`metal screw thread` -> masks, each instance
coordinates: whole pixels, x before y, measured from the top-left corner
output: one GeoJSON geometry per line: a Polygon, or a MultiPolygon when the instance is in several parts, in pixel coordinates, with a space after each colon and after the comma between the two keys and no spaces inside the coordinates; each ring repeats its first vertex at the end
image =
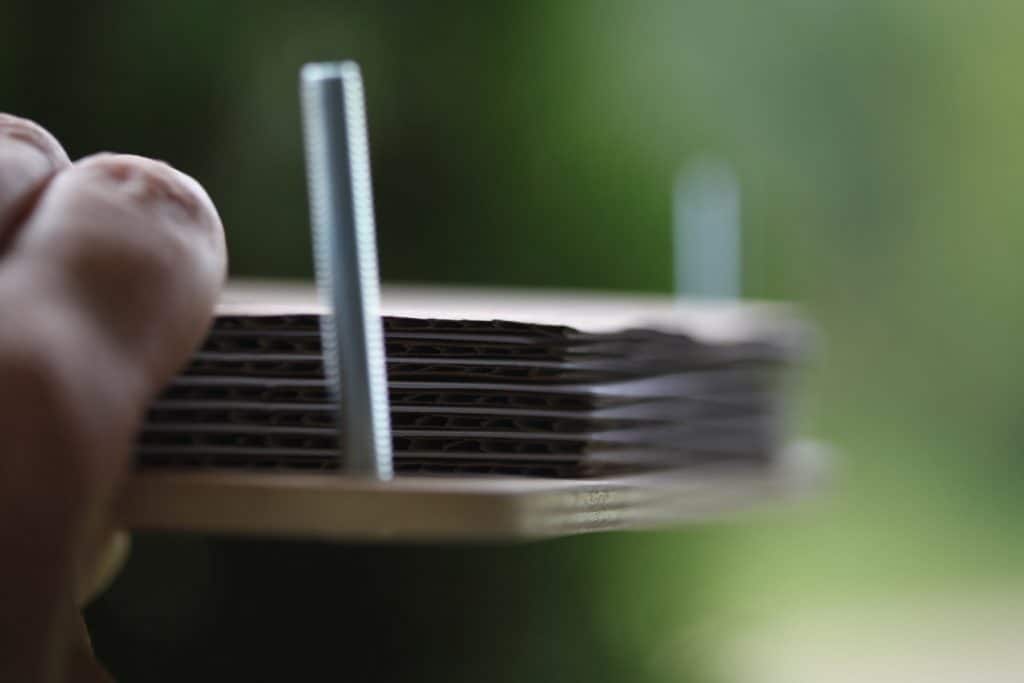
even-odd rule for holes
{"type": "Polygon", "coordinates": [[[393,474],[390,417],[381,313],[373,201],[363,87],[359,67],[353,62],[306,64],[301,71],[301,95],[311,218],[314,236],[314,255],[318,288],[331,313],[321,318],[321,332],[326,379],[338,407],[337,420],[343,444],[340,455],[344,472],[389,479],[393,474]]]}

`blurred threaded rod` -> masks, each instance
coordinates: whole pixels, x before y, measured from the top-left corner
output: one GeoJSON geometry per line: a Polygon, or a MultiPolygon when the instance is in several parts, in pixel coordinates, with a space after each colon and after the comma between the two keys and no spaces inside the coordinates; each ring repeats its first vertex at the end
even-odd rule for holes
{"type": "Polygon", "coordinates": [[[359,66],[352,62],[306,64],[301,71],[300,101],[302,106],[310,208],[318,289],[331,314],[320,318],[325,376],[337,405],[341,469],[344,473],[390,479],[393,471],[390,417],[381,313],[374,216],[363,88],[359,66]]]}

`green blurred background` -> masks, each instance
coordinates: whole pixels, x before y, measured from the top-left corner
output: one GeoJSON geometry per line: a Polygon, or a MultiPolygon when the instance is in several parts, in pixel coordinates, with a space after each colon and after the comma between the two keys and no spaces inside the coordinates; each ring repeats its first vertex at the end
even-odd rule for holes
{"type": "Polygon", "coordinates": [[[919,613],[900,634],[963,615],[960,605],[1019,603],[1024,462],[1019,453],[1022,366],[1016,361],[1024,314],[1018,304],[1024,169],[1023,7],[1017,3],[792,1],[648,2],[279,2],[234,0],[0,2],[0,109],[35,118],[59,136],[74,157],[106,149],[162,157],[203,181],[223,213],[236,276],[309,276],[311,267],[296,89],[297,68],[305,61],[346,57],[362,62],[367,91],[382,271],[385,280],[670,291],[671,186],[682,163],[707,153],[731,161],[743,186],[744,294],[798,302],[821,329],[821,349],[801,388],[801,430],[835,445],[835,482],[821,499],[699,528],[635,535],[611,534],[515,547],[352,547],[185,537],[141,537],[122,579],[89,612],[98,651],[116,674],[129,681],[243,677],[254,680],[319,679],[326,667],[357,680],[660,681],[798,680],[808,659],[821,658],[834,674],[880,622],[919,613]],[[857,614],[864,623],[830,642],[822,633],[857,614]]]}

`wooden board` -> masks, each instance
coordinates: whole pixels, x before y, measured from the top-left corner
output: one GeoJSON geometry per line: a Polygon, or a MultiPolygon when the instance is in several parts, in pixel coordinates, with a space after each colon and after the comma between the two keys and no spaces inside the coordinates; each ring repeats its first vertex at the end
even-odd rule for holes
{"type": "Polygon", "coordinates": [[[561,480],[506,477],[446,477],[407,476],[383,483],[326,473],[277,473],[218,470],[187,472],[150,471],[136,475],[123,502],[121,519],[129,529],[351,540],[409,541],[534,539],[616,529],[645,529],[700,522],[727,516],[755,506],[805,494],[821,482],[825,469],[824,449],[813,443],[794,444],[774,465],[758,468],[707,469],[612,479],[561,480]]]}

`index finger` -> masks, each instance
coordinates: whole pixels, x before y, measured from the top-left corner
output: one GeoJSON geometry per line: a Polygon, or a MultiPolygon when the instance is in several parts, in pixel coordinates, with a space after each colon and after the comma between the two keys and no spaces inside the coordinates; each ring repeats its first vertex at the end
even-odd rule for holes
{"type": "Polygon", "coordinates": [[[34,122],[0,112],[0,256],[18,225],[27,213],[47,181],[56,173],[72,165],[68,156],[57,140],[46,130],[34,122]]]}

